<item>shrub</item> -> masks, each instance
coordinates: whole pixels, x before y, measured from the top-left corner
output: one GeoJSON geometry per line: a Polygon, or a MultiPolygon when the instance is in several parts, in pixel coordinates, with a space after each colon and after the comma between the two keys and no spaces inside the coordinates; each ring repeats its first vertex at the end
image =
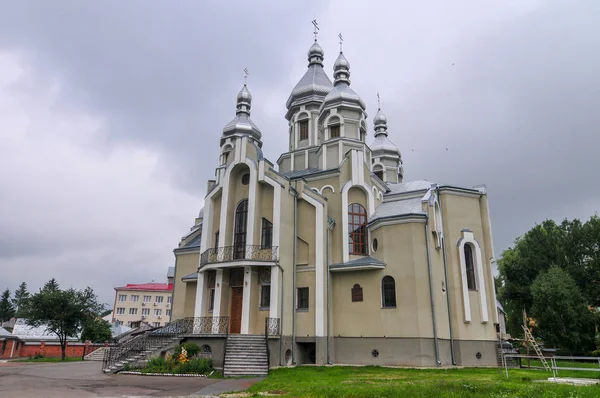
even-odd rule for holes
{"type": "Polygon", "coordinates": [[[600,357],[600,349],[599,349],[592,351],[591,355],[595,357],[600,357]]]}
{"type": "Polygon", "coordinates": [[[179,364],[176,368],[174,373],[181,374],[189,373],[198,374],[205,374],[209,373],[212,369],[212,360],[208,358],[196,358],[187,362],[179,364]]]}
{"type": "Polygon", "coordinates": [[[187,353],[187,357],[190,358],[195,357],[200,351],[200,347],[196,344],[189,342],[184,342],[175,348],[173,356],[176,358],[180,357],[183,348],[186,348],[185,349],[187,353]]]}
{"type": "Polygon", "coordinates": [[[33,359],[39,359],[44,358],[44,355],[38,352],[39,353],[35,353],[35,356],[34,354],[33,359]]]}

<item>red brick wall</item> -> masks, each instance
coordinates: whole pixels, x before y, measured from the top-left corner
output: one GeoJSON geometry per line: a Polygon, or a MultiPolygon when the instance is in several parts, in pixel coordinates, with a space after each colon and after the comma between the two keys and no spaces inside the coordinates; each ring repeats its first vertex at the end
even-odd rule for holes
{"type": "MultiPolygon", "coordinates": [[[[3,354],[1,351],[3,342],[0,342],[0,358],[11,358],[11,351],[12,353],[12,358],[26,358],[35,356],[36,354],[40,354],[46,357],[61,357],[62,355],[60,344],[56,343],[36,342],[23,342],[12,340],[8,340],[3,354]],[[15,344],[15,348],[13,353],[12,344],[15,344]]],[[[99,348],[104,346],[104,344],[78,343],[68,343],[66,349],[66,357],[82,357],[85,348],[86,355],[94,351],[99,348]]]]}

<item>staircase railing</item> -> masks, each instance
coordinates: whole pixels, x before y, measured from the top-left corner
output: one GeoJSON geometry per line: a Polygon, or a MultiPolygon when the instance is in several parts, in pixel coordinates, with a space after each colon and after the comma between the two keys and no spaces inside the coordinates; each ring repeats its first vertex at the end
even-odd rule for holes
{"type": "Polygon", "coordinates": [[[279,335],[280,322],[279,318],[273,318],[267,317],[265,320],[265,340],[267,355],[267,368],[270,372],[270,353],[268,337],[271,335],[279,335]]]}
{"type": "Polygon", "coordinates": [[[116,345],[106,349],[104,354],[103,363],[103,369],[108,369],[117,363],[122,362],[129,358],[139,355],[146,351],[153,350],[159,347],[163,347],[171,343],[175,337],[187,334],[223,334],[227,336],[228,332],[229,317],[192,317],[175,320],[163,327],[149,331],[116,345]]]}

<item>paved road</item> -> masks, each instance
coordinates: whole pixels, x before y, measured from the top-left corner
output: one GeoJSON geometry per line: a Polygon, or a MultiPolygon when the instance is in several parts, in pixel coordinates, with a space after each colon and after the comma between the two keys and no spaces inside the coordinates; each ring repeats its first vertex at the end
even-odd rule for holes
{"type": "Polygon", "coordinates": [[[16,397],[25,398],[32,397],[59,398],[116,397],[147,396],[175,397],[186,396],[200,396],[247,388],[256,381],[247,379],[235,380],[225,380],[191,377],[172,377],[121,375],[106,375],[101,372],[101,362],[88,361],[84,362],[55,363],[39,364],[10,362],[0,363],[0,398],[16,397]]]}

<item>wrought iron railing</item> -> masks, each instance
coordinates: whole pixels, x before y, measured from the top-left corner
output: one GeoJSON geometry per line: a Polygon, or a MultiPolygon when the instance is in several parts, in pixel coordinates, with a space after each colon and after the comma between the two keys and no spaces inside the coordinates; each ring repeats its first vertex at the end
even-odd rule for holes
{"type": "Polygon", "coordinates": [[[265,320],[265,341],[267,353],[267,369],[270,369],[270,353],[268,337],[271,335],[279,335],[280,329],[280,318],[273,318],[267,317],[265,320]]]}
{"type": "Polygon", "coordinates": [[[245,246],[230,246],[214,248],[209,248],[201,254],[200,263],[200,267],[206,264],[215,263],[228,262],[238,260],[269,261],[277,261],[278,251],[278,247],[263,247],[259,245],[247,245],[245,246]]]}
{"type": "Polygon", "coordinates": [[[172,322],[163,327],[152,330],[121,343],[106,349],[104,354],[103,363],[103,369],[110,369],[110,367],[148,351],[154,351],[160,348],[165,347],[174,342],[174,338],[187,334],[221,334],[227,336],[229,324],[229,317],[225,316],[221,317],[194,317],[179,319],[172,322]]]}

